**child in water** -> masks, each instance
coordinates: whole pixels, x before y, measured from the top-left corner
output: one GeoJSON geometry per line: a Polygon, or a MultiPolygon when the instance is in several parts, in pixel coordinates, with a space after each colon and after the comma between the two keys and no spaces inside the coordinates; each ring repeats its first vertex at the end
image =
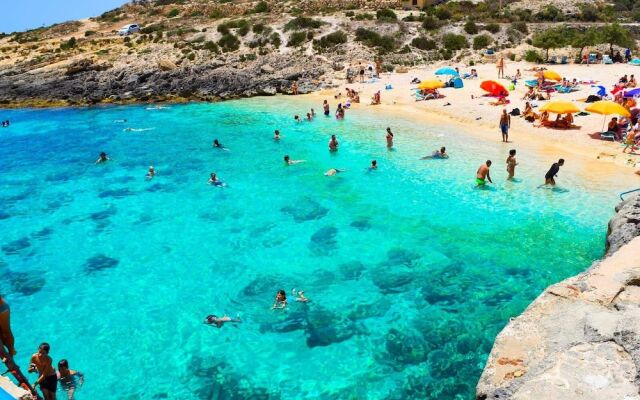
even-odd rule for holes
{"type": "Polygon", "coordinates": [[[274,304],[273,303],[272,309],[284,309],[287,305],[287,300],[285,291],[283,289],[279,289],[277,293],[274,304]]]}
{"type": "Polygon", "coordinates": [[[57,378],[63,390],[67,392],[68,400],[73,400],[75,391],[78,387],[82,386],[84,381],[84,375],[80,371],[70,370],[67,359],[59,360],[58,367],[57,378]]]}

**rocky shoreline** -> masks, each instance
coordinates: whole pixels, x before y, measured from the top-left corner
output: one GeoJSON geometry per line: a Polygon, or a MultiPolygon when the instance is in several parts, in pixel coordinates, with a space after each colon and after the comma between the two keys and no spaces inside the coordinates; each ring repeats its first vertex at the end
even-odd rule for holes
{"type": "Polygon", "coordinates": [[[215,61],[203,64],[179,66],[169,60],[161,59],[154,63],[132,64],[115,67],[106,63],[95,63],[89,59],[82,59],[61,68],[26,71],[17,68],[0,71],[0,108],[88,105],[106,103],[168,102],[199,101],[216,101],[244,97],[290,93],[292,83],[297,82],[301,94],[330,87],[330,82],[325,78],[332,70],[332,63],[320,56],[301,56],[294,58],[276,55],[269,55],[248,63],[219,63],[215,61]]]}
{"type": "Polygon", "coordinates": [[[606,256],[582,273],[547,288],[520,316],[511,320],[498,336],[476,389],[476,400],[501,399],[639,399],[640,383],[640,194],[629,198],[616,207],[617,213],[609,224],[606,256]]]}

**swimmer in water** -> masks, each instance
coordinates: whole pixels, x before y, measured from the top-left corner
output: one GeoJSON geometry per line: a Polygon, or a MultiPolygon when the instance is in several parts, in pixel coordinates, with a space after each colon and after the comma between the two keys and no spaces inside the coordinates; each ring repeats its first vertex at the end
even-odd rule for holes
{"type": "Polygon", "coordinates": [[[324,173],[325,176],[332,176],[337,175],[337,174],[345,171],[346,170],[341,170],[334,168],[331,169],[324,173]]]}
{"type": "Polygon", "coordinates": [[[331,138],[329,142],[329,150],[333,152],[337,151],[338,150],[338,146],[339,144],[335,135],[331,135],[331,138]]]}
{"type": "Polygon", "coordinates": [[[98,159],[96,160],[95,164],[103,163],[109,161],[110,159],[105,152],[101,152],[98,159]]]}
{"type": "Polygon", "coordinates": [[[313,108],[311,108],[310,111],[311,116],[314,117],[316,116],[316,114],[313,108]]]}
{"type": "Polygon", "coordinates": [[[509,155],[507,159],[506,160],[508,176],[507,180],[511,180],[514,178],[515,172],[515,168],[518,164],[516,160],[516,151],[517,150],[513,149],[509,151],[509,155]]]}
{"type": "Polygon", "coordinates": [[[119,120],[115,120],[112,122],[117,123],[126,123],[127,121],[127,119],[117,119],[119,120]]]}
{"type": "Polygon", "coordinates": [[[310,302],[310,299],[308,298],[304,295],[304,291],[300,290],[298,291],[294,288],[292,291],[293,294],[296,295],[296,301],[305,303],[310,302]]]}
{"type": "Polygon", "coordinates": [[[212,172],[210,175],[210,179],[209,179],[208,183],[215,186],[223,186],[224,184],[223,182],[217,179],[217,177],[216,173],[212,172]]]}
{"type": "Polygon", "coordinates": [[[387,144],[387,148],[390,149],[393,147],[393,143],[394,135],[391,130],[390,127],[387,127],[386,132],[387,132],[386,137],[387,144]]]}
{"type": "Polygon", "coordinates": [[[309,113],[307,113],[307,121],[312,121],[313,119],[312,115],[309,113]]]}
{"type": "Polygon", "coordinates": [[[68,361],[65,359],[59,361],[58,366],[58,370],[57,375],[58,381],[63,390],[67,392],[68,400],[74,400],[74,394],[77,388],[83,385],[84,381],[84,376],[82,372],[69,369],[68,361]]]}
{"type": "Polygon", "coordinates": [[[152,166],[150,166],[147,174],[146,177],[149,180],[153,179],[156,174],[155,168],[152,166]]]}
{"type": "Polygon", "coordinates": [[[282,309],[286,307],[287,305],[287,301],[286,294],[284,290],[280,289],[277,293],[274,304],[273,303],[272,309],[282,309]]]}
{"type": "Polygon", "coordinates": [[[435,150],[431,155],[420,158],[422,159],[445,159],[449,158],[449,156],[446,152],[446,148],[442,146],[440,150],[435,150]]]}
{"type": "Polygon", "coordinates": [[[373,170],[377,169],[377,160],[372,160],[370,165],[369,170],[373,170]]]}
{"type": "Polygon", "coordinates": [[[215,148],[224,149],[226,148],[220,143],[218,139],[214,139],[213,143],[213,147],[215,148]]]}
{"type": "Polygon", "coordinates": [[[228,322],[233,323],[241,323],[242,321],[238,318],[233,319],[227,316],[224,316],[220,318],[215,315],[209,315],[205,318],[204,323],[210,326],[214,326],[218,328],[221,328],[224,324],[228,322]]]}
{"type": "Polygon", "coordinates": [[[279,130],[275,130],[274,133],[274,138],[272,139],[276,140],[276,141],[281,139],[280,131],[279,130]]]}
{"type": "Polygon", "coordinates": [[[287,166],[305,162],[307,160],[291,160],[289,155],[285,155],[284,157],[284,161],[287,166]]]}
{"type": "Polygon", "coordinates": [[[298,122],[302,122],[299,116],[297,115],[295,115],[294,118],[295,121],[298,122]]]}
{"type": "Polygon", "coordinates": [[[487,160],[486,163],[481,165],[477,170],[476,183],[478,187],[482,187],[486,185],[486,180],[487,180],[491,183],[493,183],[490,176],[490,167],[492,163],[491,160],[487,160]]]}

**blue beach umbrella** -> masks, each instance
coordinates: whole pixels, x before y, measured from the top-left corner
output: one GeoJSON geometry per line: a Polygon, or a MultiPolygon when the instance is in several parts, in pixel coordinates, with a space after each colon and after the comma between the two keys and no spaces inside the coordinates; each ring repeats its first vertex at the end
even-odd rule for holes
{"type": "Polygon", "coordinates": [[[457,71],[454,69],[450,67],[445,67],[438,69],[435,73],[435,75],[450,75],[457,76],[459,75],[457,71]]]}
{"type": "Polygon", "coordinates": [[[600,85],[593,85],[592,87],[598,88],[597,96],[601,97],[605,97],[607,95],[607,91],[605,87],[600,85]]]}
{"type": "Polygon", "coordinates": [[[635,88],[637,89],[628,90],[630,91],[625,92],[624,97],[636,97],[640,96],[640,88],[635,88]]]}

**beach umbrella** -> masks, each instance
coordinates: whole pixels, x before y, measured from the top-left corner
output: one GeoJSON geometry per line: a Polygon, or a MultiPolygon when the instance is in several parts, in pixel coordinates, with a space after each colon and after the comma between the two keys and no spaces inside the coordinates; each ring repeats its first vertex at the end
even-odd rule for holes
{"type": "Polygon", "coordinates": [[[585,111],[604,115],[603,124],[603,131],[607,115],[620,115],[628,118],[631,116],[630,112],[619,104],[612,101],[605,100],[597,101],[585,108],[585,111]]]}
{"type": "Polygon", "coordinates": [[[550,70],[544,70],[542,74],[545,79],[547,79],[557,81],[561,81],[562,79],[562,77],[557,72],[550,70]]]}
{"type": "Polygon", "coordinates": [[[435,73],[435,75],[449,75],[458,76],[459,74],[456,70],[450,67],[445,67],[438,69],[435,73]]]}
{"type": "Polygon", "coordinates": [[[607,95],[607,91],[605,87],[600,85],[595,85],[591,87],[595,87],[598,88],[597,96],[601,97],[605,97],[607,95]]]}
{"type": "Polygon", "coordinates": [[[484,81],[480,84],[480,88],[495,96],[508,96],[508,92],[506,88],[501,84],[492,80],[486,80],[488,81],[484,81]]]}
{"type": "Polygon", "coordinates": [[[435,89],[442,88],[445,86],[443,82],[438,80],[424,80],[426,81],[422,81],[418,86],[418,89],[425,90],[431,90],[435,89]]]}
{"type": "Polygon", "coordinates": [[[637,89],[628,90],[630,91],[625,92],[624,97],[635,97],[640,96],[640,88],[635,88],[637,89]]]}
{"type": "Polygon", "coordinates": [[[559,114],[575,113],[581,111],[573,102],[564,100],[555,100],[557,101],[552,101],[542,106],[539,110],[559,114]]]}

